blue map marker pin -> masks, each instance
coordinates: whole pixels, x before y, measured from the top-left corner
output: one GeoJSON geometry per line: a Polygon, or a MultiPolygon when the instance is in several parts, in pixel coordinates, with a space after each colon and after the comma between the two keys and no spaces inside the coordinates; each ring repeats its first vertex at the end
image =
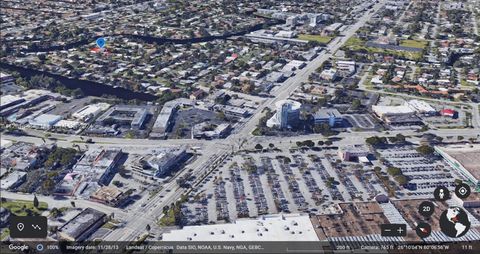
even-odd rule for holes
{"type": "Polygon", "coordinates": [[[105,39],[102,37],[101,37],[97,39],[96,42],[97,46],[100,48],[104,48],[104,47],[106,43],[105,39]]]}

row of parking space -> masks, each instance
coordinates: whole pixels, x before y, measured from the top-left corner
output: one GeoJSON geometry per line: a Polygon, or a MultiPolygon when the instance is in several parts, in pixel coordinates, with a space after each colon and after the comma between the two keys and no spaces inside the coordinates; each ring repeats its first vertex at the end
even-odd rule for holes
{"type": "Polygon", "coordinates": [[[182,211],[182,224],[185,225],[195,225],[204,224],[208,223],[208,205],[207,207],[208,202],[207,199],[203,199],[202,201],[197,203],[191,204],[188,203],[182,206],[181,213],[182,211]]]}
{"type": "Polygon", "coordinates": [[[408,177],[410,186],[414,186],[413,188],[409,188],[408,195],[419,196],[430,195],[436,187],[442,185],[448,187],[454,187],[454,177],[449,169],[449,167],[440,157],[432,156],[425,156],[417,152],[413,146],[403,146],[387,149],[383,149],[377,150],[385,160],[384,164],[388,167],[394,167],[399,168],[402,172],[402,174],[408,177]]]}
{"type": "MultiPolygon", "coordinates": [[[[304,170],[302,174],[302,176],[304,180],[304,182],[308,189],[311,195],[311,199],[314,201],[317,206],[323,203],[324,199],[322,193],[322,191],[311,174],[310,169],[308,170],[304,170]]],[[[297,165],[301,165],[301,167],[303,167],[307,166],[302,156],[298,155],[294,155],[294,159],[297,165]]]]}
{"type": "Polygon", "coordinates": [[[285,212],[289,213],[290,211],[289,207],[288,206],[288,201],[285,196],[281,188],[279,177],[277,173],[275,171],[272,164],[271,158],[266,157],[262,157],[261,162],[262,160],[262,166],[267,176],[268,183],[271,188],[272,194],[274,198],[274,201],[276,205],[279,212],[285,212]]]}
{"type": "Polygon", "coordinates": [[[303,210],[307,209],[309,204],[307,202],[301,192],[300,189],[298,182],[295,180],[295,176],[289,164],[281,162],[280,163],[280,167],[283,173],[286,182],[287,182],[289,190],[294,202],[299,210],[303,210]]]}
{"type": "MultiPolygon", "coordinates": [[[[345,187],[350,197],[353,199],[357,197],[361,197],[359,190],[357,189],[349,177],[348,173],[345,172],[347,172],[344,167],[340,164],[335,164],[337,165],[333,168],[335,169],[335,173],[339,176],[339,180],[341,184],[345,187]]],[[[332,162],[333,158],[330,158],[331,162],[332,162]]]]}
{"type": "Polygon", "coordinates": [[[215,197],[216,202],[217,220],[228,220],[229,218],[229,214],[227,196],[225,188],[225,183],[222,179],[215,187],[214,195],[215,197]]]}
{"type": "Polygon", "coordinates": [[[237,215],[239,217],[249,217],[249,212],[246,199],[245,190],[242,177],[241,178],[240,170],[238,167],[234,167],[231,171],[231,181],[233,185],[234,194],[236,207],[237,215]]]}
{"type": "MultiPolygon", "coordinates": [[[[226,165],[217,172],[215,176],[210,176],[200,189],[196,191],[197,195],[195,201],[189,203],[195,204],[194,208],[189,204],[188,208],[184,211],[189,224],[203,223],[207,221],[227,221],[244,217],[251,217],[271,213],[306,211],[315,212],[321,207],[327,207],[336,202],[342,202],[351,198],[359,198],[363,199],[375,196],[378,192],[377,186],[368,179],[376,176],[371,172],[370,178],[365,178],[365,174],[357,174],[358,168],[352,168],[336,162],[333,155],[325,154],[320,156],[316,154],[290,154],[291,162],[288,155],[268,154],[241,155],[233,158],[230,164],[226,165]]],[[[412,180],[422,179],[420,176],[412,180]]]]}
{"type": "Polygon", "coordinates": [[[268,207],[267,200],[264,193],[261,181],[260,180],[259,174],[255,173],[251,173],[248,177],[250,185],[252,189],[253,194],[256,207],[257,207],[258,213],[260,215],[269,213],[268,212],[268,207]]]}
{"type": "MultiPolygon", "coordinates": [[[[332,178],[331,175],[330,175],[322,164],[323,163],[316,161],[318,162],[314,162],[314,167],[317,173],[318,172],[319,173],[322,181],[326,183],[326,182],[330,181],[328,179],[332,178]]],[[[329,190],[331,197],[332,201],[333,200],[345,201],[343,197],[340,192],[336,186],[332,184],[329,190]]]]}
{"type": "Polygon", "coordinates": [[[361,183],[363,187],[369,195],[372,198],[378,194],[379,194],[379,191],[375,189],[375,188],[372,183],[373,182],[377,181],[372,179],[377,177],[376,176],[370,172],[366,172],[358,170],[357,169],[354,173],[355,176],[359,183],[360,182],[361,183]]]}

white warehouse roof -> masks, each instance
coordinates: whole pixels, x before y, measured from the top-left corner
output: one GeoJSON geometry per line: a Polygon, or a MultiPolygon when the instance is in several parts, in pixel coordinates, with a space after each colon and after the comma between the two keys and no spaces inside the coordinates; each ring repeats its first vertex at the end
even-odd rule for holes
{"type": "Polygon", "coordinates": [[[431,105],[424,101],[416,100],[411,100],[407,102],[404,104],[417,112],[422,113],[432,113],[436,112],[435,107],[434,109],[431,105]]]}
{"type": "Polygon", "coordinates": [[[243,219],[233,222],[235,223],[195,226],[187,226],[180,230],[172,230],[171,232],[163,234],[163,241],[317,241],[319,240],[316,234],[313,226],[308,215],[292,214],[279,214],[275,215],[270,215],[262,216],[256,219],[243,219]]]}

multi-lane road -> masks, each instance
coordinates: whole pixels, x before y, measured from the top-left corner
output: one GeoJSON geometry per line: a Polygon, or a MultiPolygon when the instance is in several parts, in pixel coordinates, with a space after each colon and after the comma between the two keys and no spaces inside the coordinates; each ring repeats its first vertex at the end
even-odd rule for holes
{"type": "MultiPolygon", "coordinates": [[[[262,111],[268,107],[272,107],[277,101],[285,99],[298,87],[307,80],[310,75],[327,60],[361,27],[372,17],[374,13],[384,5],[384,1],[379,1],[373,8],[374,11],[366,13],[353,25],[346,29],[342,36],[335,39],[327,45],[326,50],[321,52],[316,58],[294,76],[285,81],[281,88],[277,90],[273,98],[264,102],[263,103],[240,131],[231,135],[223,141],[208,142],[204,142],[203,155],[196,161],[198,165],[188,167],[194,169],[194,175],[199,176],[212,170],[223,161],[226,157],[232,144],[240,144],[244,140],[251,141],[253,136],[251,134],[262,115],[262,111]]],[[[169,205],[180,197],[184,193],[189,190],[180,188],[173,180],[168,186],[174,189],[167,193],[165,189],[153,200],[150,199],[148,207],[140,208],[127,219],[127,224],[125,228],[115,231],[106,237],[106,240],[133,240],[138,236],[145,232],[146,223],[143,221],[136,221],[135,218],[141,217],[156,220],[162,213],[164,206],[169,205]]]]}
{"type": "MultiPolygon", "coordinates": [[[[208,141],[204,140],[158,140],[138,139],[92,138],[93,143],[84,143],[87,138],[73,135],[51,134],[47,139],[43,131],[27,130],[28,136],[5,136],[1,138],[30,142],[38,144],[54,142],[60,146],[71,147],[76,145],[86,146],[120,147],[126,149],[145,149],[150,147],[186,145],[195,146],[201,148],[201,154],[190,164],[176,175],[181,177],[191,169],[193,174],[198,180],[222,164],[234,148],[238,149],[243,144],[251,145],[257,143],[284,143],[310,139],[323,139],[322,135],[316,134],[293,137],[254,137],[251,133],[255,128],[265,108],[272,108],[277,101],[285,99],[303,83],[307,81],[309,76],[335,53],[339,49],[384,5],[386,1],[379,1],[373,6],[372,11],[366,12],[355,24],[348,26],[341,35],[330,42],[322,52],[294,76],[286,80],[279,90],[275,90],[273,98],[263,101],[251,118],[236,132],[223,140],[208,141]]],[[[106,236],[104,240],[127,241],[133,241],[146,232],[146,226],[150,225],[154,233],[160,232],[160,228],[156,224],[163,212],[164,207],[178,200],[182,194],[188,193],[189,189],[181,188],[174,179],[163,185],[161,190],[154,196],[145,195],[134,204],[126,209],[113,208],[82,200],[75,201],[79,207],[92,207],[101,211],[112,213],[125,222],[123,227],[115,230],[106,236]]],[[[398,133],[414,136],[420,134],[413,131],[391,131],[387,134],[375,132],[342,133],[337,136],[343,139],[335,145],[362,143],[366,137],[375,135],[380,136],[394,135],[398,133]]],[[[480,118],[477,105],[473,104],[475,111],[473,115],[476,128],[470,133],[466,130],[432,130],[428,132],[443,136],[450,136],[470,134],[474,136],[480,126],[480,118]]],[[[31,195],[24,195],[12,193],[1,194],[6,198],[33,199],[31,195]]],[[[59,206],[71,201],[60,201],[45,197],[38,197],[43,201],[47,201],[59,206]]]]}

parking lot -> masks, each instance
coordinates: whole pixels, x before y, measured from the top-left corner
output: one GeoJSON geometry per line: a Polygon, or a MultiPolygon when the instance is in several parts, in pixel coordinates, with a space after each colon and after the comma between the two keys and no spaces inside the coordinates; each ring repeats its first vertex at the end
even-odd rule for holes
{"type": "Polygon", "coordinates": [[[435,188],[442,185],[454,189],[454,183],[455,179],[463,179],[462,177],[438,156],[433,156],[427,157],[417,152],[414,146],[399,146],[386,149],[381,149],[377,150],[381,156],[386,160],[384,164],[388,167],[395,167],[401,169],[402,173],[410,179],[409,183],[416,185],[416,188],[409,189],[405,189],[404,193],[410,196],[426,197],[431,196],[435,188]]]}
{"type": "Polygon", "coordinates": [[[372,117],[372,116],[365,114],[352,114],[350,115],[345,115],[345,117],[351,125],[355,128],[363,130],[374,130],[380,127],[372,117]]]}
{"type": "Polygon", "coordinates": [[[198,109],[194,108],[189,108],[191,109],[181,110],[176,113],[174,123],[172,130],[169,134],[169,138],[190,138],[192,134],[191,135],[191,130],[194,125],[207,121],[212,124],[220,124],[225,122],[221,119],[220,119],[216,112],[198,109]]]}
{"type": "Polygon", "coordinates": [[[229,221],[245,217],[256,217],[264,214],[305,212],[313,214],[327,214],[335,211],[338,203],[352,201],[365,201],[370,200],[379,193],[386,193],[370,167],[356,163],[338,163],[338,157],[335,150],[309,151],[288,151],[282,152],[242,153],[234,156],[225,164],[202,182],[199,189],[195,190],[190,196],[196,198],[188,202],[187,220],[186,224],[194,224],[204,221],[214,222],[229,221]]]}

